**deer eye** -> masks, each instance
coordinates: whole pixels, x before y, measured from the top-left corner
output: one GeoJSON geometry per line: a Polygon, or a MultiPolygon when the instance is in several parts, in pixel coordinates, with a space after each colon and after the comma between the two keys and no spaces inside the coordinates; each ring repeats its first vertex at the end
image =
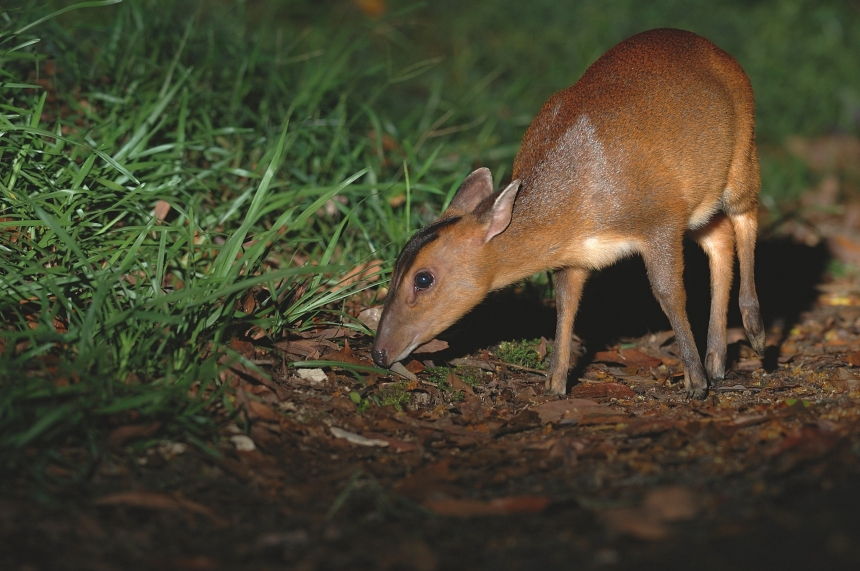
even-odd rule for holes
{"type": "Polygon", "coordinates": [[[425,271],[420,271],[415,274],[414,279],[414,286],[416,290],[425,290],[429,288],[433,285],[435,279],[432,273],[425,271]]]}

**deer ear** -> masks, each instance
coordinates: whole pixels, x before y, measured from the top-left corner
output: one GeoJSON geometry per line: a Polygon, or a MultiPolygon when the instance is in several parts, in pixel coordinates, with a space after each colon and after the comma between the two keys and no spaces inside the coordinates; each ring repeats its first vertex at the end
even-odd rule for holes
{"type": "Polygon", "coordinates": [[[484,242],[485,243],[505,230],[510,225],[514,201],[517,195],[521,182],[520,180],[514,180],[503,190],[499,193],[494,202],[486,217],[488,221],[484,242]]]}
{"type": "Polygon", "coordinates": [[[469,174],[463,182],[443,215],[445,217],[452,215],[462,215],[470,213],[486,198],[494,192],[491,172],[488,168],[482,167],[469,174]]]}

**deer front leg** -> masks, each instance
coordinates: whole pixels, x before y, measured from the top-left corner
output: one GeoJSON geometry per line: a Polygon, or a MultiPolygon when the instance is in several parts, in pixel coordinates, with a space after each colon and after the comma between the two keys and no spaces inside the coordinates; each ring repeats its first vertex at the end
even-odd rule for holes
{"type": "Polygon", "coordinates": [[[588,269],[568,267],[560,269],[555,272],[555,280],[557,315],[557,323],[554,349],[551,362],[550,376],[547,381],[547,391],[555,394],[566,394],[567,380],[570,363],[570,344],[574,320],[580,301],[584,284],[588,275],[588,269]]]}
{"type": "Polygon", "coordinates": [[[690,398],[703,399],[707,396],[708,382],[694,339],[686,311],[686,295],[683,279],[683,263],[682,234],[667,236],[650,245],[643,253],[650,283],[654,294],[668,318],[675,334],[684,368],[684,379],[686,392],[690,398]]]}

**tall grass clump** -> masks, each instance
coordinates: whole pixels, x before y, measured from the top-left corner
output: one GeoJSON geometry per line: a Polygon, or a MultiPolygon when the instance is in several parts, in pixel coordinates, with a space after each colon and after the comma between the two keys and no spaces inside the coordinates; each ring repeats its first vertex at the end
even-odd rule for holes
{"type": "Polygon", "coordinates": [[[312,28],[257,29],[243,2],[221,5],[229,14],[209,15],[207,3],[117,2],[111,0],[80,3],[48,17],[25,7],[3,13],[0,56],[0,316],[0,444],[13,464],[60,443],[73,443],[95,451],[111,426],[149,421],[162,423],[162,432],[193,440],[205,435],[213,408],[231,403],[218,381],[223,366],[244,357],[230,351],[228,340],[253,330],[257,338],[277,339],[288,329],[307,327],[318,313],[375,278],[344,286],[339,282],[355,264],[391,254],[416,223],[394,215],[418,193],[442,193],[424,180],[435,154],[393,143],[398,128],[374,105],[387,87],[408,78],[385,62],[358,65],[372,40],[363,28],[336,34],[312,28]]]}

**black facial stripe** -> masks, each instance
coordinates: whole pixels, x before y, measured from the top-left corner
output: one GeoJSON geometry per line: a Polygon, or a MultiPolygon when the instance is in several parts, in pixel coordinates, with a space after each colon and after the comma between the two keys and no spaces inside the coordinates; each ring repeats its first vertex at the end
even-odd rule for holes
{"type": "Polygon", "coordinates": [[[439,220],[415,233],[406,244],[396,260],[394,270],[389,288],[390,298],[393,297],[394,292],[398,289],[403,277],[412,266],[419,251],[425,246],[437,238],[440,229],[455,223],[459,221],[461,217],[457,216],[453,216],[439,220]]]}

